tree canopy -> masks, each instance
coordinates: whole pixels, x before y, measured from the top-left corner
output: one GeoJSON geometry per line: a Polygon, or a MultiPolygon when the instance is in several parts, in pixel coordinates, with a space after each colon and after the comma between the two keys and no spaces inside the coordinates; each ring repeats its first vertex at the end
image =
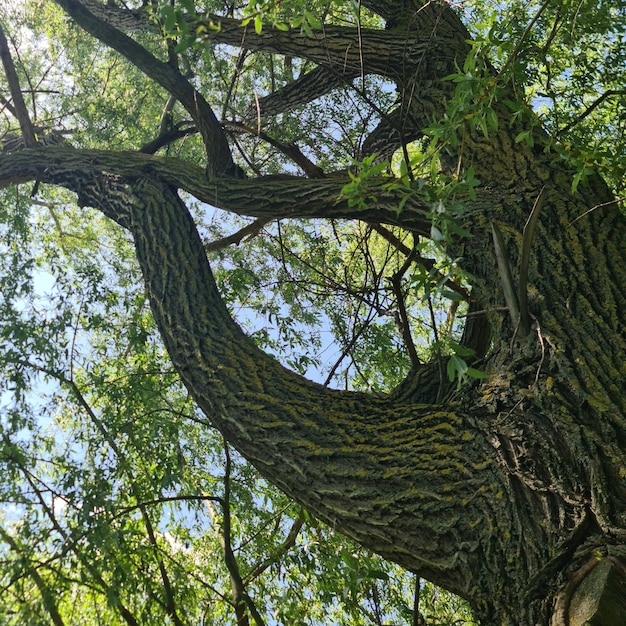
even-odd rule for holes
{"type": "Polygon", "coordinates": [[[622,2],[460,2],[405,0],[220,2],[183,0],[15,0],[0,11],[0,111],[0,435],[0,622],[8,624],[552,624],[617,624],[626,614],[626,227],[622,211],[626,190],[626,4],[622,2]]]}

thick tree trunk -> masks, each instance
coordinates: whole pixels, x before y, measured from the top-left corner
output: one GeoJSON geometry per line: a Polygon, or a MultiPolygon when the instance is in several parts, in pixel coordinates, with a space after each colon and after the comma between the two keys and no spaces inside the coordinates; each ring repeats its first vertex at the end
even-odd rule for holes
{"type": "MultiPolygon", "coordinates": [[[[183,206],[157,184],[141,182],[134,188],[133,231],[156,318],[174,362],[198,402],[226,435],[266,476],[324,520],[374,550],[468,598],[486,623],[546,624],[553,609],[566,605],[571,583],[597,559],[613,585],[619,585],[624,544],[625,485],[623,367],[626,357],[623,329],[626,259],[624,221],[610,208],[570,225],[595,196],[590,188],[578,203],[561,194],[550,202],[537,235],[532,274],[534,330],[524,341],[513,342],[514,330],[501,312],[492,315],[496,348],[484,367],[492,376],[475,390],[464,392],[442,407],[411,404],[406,397],[377,398],[329,391],[309,383],[275,365],[246,341],[230,320],[215,290],[196,234],[183,206]]],[[[492,250],[476,241],[466,255],[480,281],[485,306],[503,304],[492,250]]],[[[523,210],[510,207],[509,219],[522,218],[523,210]]]]}
{"type": "Polygon", "coordinates": [[[474,235],[462,252],[476,280],[475,293],[488,315],[494,346],[482,366],[491,376],[481,384],[448,397],[445,405],[432,405],[436,393],[427,365],[390,397],[330,391],[294,375],[255,348],[231,320],[216,289],[194,224],[174,189],[139,170],[124,177],[112,177],[113,157],[107,163],[105,176],[97,177],[93,160],[68,159],[66,169],[51,167],[51,157],[67,149],[47,146],[0,157],[0,171],[11,172],[11,165],[26,156],[43,180],[63,184],[133,232],[156,320],[173,361],[197,402],[223,433],[264,475],[322,519],[364,545],[470,600],[484,624],[575,624],[570,614],[593,611],[601,616],[623,608],[612,592],[623,584],[625,520],[624,389],[626,350],[624,332],[626,235],[623,217],[610,205],[587,211],[608,199],[600,181],[572,197],[565,174],[554,171],[544,179],[551,185],[532,247],[530,282],[533,331],[524,339],[514,339],[515,330],[503,308],[502,285],[487,227],[496,219],[509,240],[508,252],[514,261],[521,243],[521,229],[537,194],[537,187],[509,194],[509,202],[477,204],[468,224],[474,235]],[[581,600],[585,594],[598,605],[581,600]]]}

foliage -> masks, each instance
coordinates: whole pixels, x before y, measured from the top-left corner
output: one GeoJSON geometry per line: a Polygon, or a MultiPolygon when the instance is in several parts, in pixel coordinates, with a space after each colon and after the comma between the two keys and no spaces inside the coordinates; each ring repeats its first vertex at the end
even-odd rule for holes
{"type": "MultiPolygon", "coordinates": [[[[234,577],[240,576],[259,623],[302,624],[418,623],[413,600],[418,583],[421,610],[429,624],[473,623],[463,603],[339,536],[292,503],[232,450],[194,405],[170,363],[154,325],[129,237],[99,213],[77,206],[72,196],[53,187],[4,189],[0,205],[0,503],[0,620],[3,624],[236,623],[234,577]]],[[[425,137],[388,161],[377,153],[361,156],[363,140],[394,105],[393,86],[379,78],[366,75],[264,122],[262,137],[250,104],[313,69],[312,61],[209,44],[204,34],[219,24],[206,19],[214,13],[242,19],[256,31],[299,29],[307,37],[327,24],[381,26],[381,20],[355,2],[262,2],[228,6],[220,2],[177,1],[145,4],[158,31],[132,34],[154,55],[177,65],[203,91],[228,130],[242,165],[249,173],[264,176],[292,174],[297,168],[283,148],[297,144],[303,155],[322,169],[346,169],[349,182],[341,190],[350,207],[365,208],[383,190],[404,194],[396,209],[401,213],[417,188],[430,203],[431,238],[421,238],[400,228],[334,219],[261,221],[239,245],[213,245],[251,222],[202,205],[193,205],[225,303],[256,343],[296,371],[338,388],[389,392],[410,370],[433,356],[443,360],[441,388],[448,378],[460,388],[483,376],[472,352],[460,344],[469,282],[459,260],[447,254],[450,241],[470,236],[463,226],[466,199],[480,183],[471,167],[443,168],[446,149],[463,141],[468,128],[479,129],[486,139],[499,131],[499,107],[508,106],[512,124],[522,118],[533,121],[515,139],[530,145],[541,124],[553,132],[555,157],[574,161],[578,169],[572,188],[598,167],[618,194],[624,196],[626,112],[624,34],[626,6],[600,1],[588,7],[566,0],[555,3],[464,3],[459,9],[475,40],[468,58],[447,80],[455,88],[451,104],[427,129],[425,137]],[[519,102],[500,101],[506,87],[522,94],[519,102]],[[321,111],[333,121],[326,127],[318,124],[321,111]]],[[[170,131],[181,133],[160,148],[163,154],[202,164],[202,144],[182,106],[129,62],[69,22],[54,2],[7,3],[0,20],[8,27],[21,81],[29,87],[29,111],[37,125],[56,129],[76,147],[137,150],[170,131]]],[[[3,135],[19,129],[3,85],[3,135]]]]}

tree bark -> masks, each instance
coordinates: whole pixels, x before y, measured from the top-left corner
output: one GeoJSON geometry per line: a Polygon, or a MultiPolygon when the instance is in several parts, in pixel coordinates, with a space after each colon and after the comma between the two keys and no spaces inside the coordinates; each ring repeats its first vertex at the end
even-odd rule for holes
{"type": "MultiPolygon", "coordinates": [[[[86,184],[87,177],[73,166],[56,176],[133,233],[155,316],[167,348],[186,385],[212,421],[262,473],[323,520],[381,554],[468,598],[486,623],[547,623],[555,596],[541,597],[546,588],[565,589],[570,578],[563,573],[573,568],[572,577],[594,553],[620,558],[624,535],[624,400],[621,394],[626,351],[622,332],[626,289],[624,221],[610,206],[574,222],[606,190],[589,187],[576,199],[565,189],[554,189],[545,208],[535,244],[531,283],[538,294],[532,305],[538,328],[524,341],[510,345],[514,331],[508,317],[495,308],[489,319],[496,337],[486,368],[491,377],[477,389],[464,391],[443,406],[428,404],[428,393],[418,402],[420,372],[410,392],[381,397],[330,391],[285,370],[253,346],[231,320],[216,289],[194,224],[172,187],[141,171],[125,171],[114,194],[110,172],[105,187],[86,184]]],[[[472,245],[463,250],[485,307],[502,306],[501,290],[488,237],[482,233],[493,210],[514,236],[532,199],[521,194],[496,210],[487,203],[474,219],[472,245]]],[[[0,170],[20,155],[42,154],[41,174],[52,177],[48,155],[63,148],[43,147],[1,157],[0,170]]],[[[84,166],[91,177],[98,163],[84,166]]]]}

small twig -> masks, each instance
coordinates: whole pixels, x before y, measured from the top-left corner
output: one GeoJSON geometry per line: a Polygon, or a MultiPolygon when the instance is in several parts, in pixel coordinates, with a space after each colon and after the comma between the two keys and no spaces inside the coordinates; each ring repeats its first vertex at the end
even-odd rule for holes
{"type": "Polygon", "coordinates": [[[536,372],[535,379],[533,384],[536,385],[538,381],[540,374],[545,358],[545,345],[543,337],[541,332],[541,328],[537,319],[535,317],[534,319],[536,326],[538,338],[540,342],[541,348],[541,359],[536,372]]]}
{"type": "Polygon", "coordinates": [[[285,539],[281,545],[271,553],[271,555],[254,568],[246,577],[244,581],[245,586],[257,578],[272,565],[280,560],[289,550],[295,546],[299,532],[304,524],[305,518],[304,513],[302,510],[294,521],[285,539]]]}
{"type": "Polygon", "coordinates": [[[528,310],[528,296],[527,287],[530,252],[538,219],[546,194],[546,188],[544,185],[536,199],[530,214],[523,230],[522,241],[522,245],[519,270],[519,299],[520,319],[521,329],[524,335],[528,334],[530,327],[530,318],[528,310]]]}
{"type": "Polygon", "coordinates": [[[610,97],[618,95],[626,95],[626,89],[609,89],[600,96],[570,123],[557,132],[558,137],[567,132],[591,114],[605,100],[610,97]]]}
{"type": "Polygon", "coordinates": [[[226,248],[231,245],[237,245],[245,238],[251,238],[257,235],[265,225],[273,220],[266,218],[259,218],[230,235],[208,243],[204,247],[206,252],[215,251],[226,248]]]}
{"type": "Polygon", "coordinates": [[[17,117],[16,111],[14,106],[10,103],[10,101],[5,98],[0,94],[0,103],[2,106],[2,110],[1,108],[0,112],[6,108],[13,116],[17,117]]]}
{"type": "Polygon", "coordinates": [[[303,154],[299,147],[295,143],[285,144],[280,142],[261,130],[259,126],[255,129],[242,123],[231,121],[223,121],[224,127],[229,127],[249,133],[258,137],[277,149],[300,167],[309,178],[320,178],[324,177],[324,171],[303,154]]]}
{"type": "Polygon", "coordinates": [[[348,356],[361,335],[369,326],[373,318],[369,317],[366,320],[358,330],[356,330],[348,343],[341,352],[340,356],[336,361],[330,370],[323,384],[325,387],[329,385],[337,370],[342,361],[348,356]]]}
{"type": "Polygon", "coordinates": [[[161,133],[153,140],[143,145],[138,151],[145,154],[154,154],[160,149],[178,140],[198,132],[197,127],[191,122],[186,120],[177,123],[171,129],[161,133]]]}
{"type": "MultiPolygon", "coordinates": [[[[436,262],[432,259],[423,257],[418,251],[413,251],[405,244],[389,229],[379,224],[372,223],[368,225],[375,231],[390,243],[400,252],[406,256],[412,255],[412,260],[417,263],[421,263],[429,272],[432,272],[436,262]]],[[[469,300],[469,294],[468,290],[451,279],[447,278],[445,285],[455,292],[462,296],[464,300],[469,300]]],[[[437,280],[443,280],[444,276],[437,270],[434,270],[437,280]]]]}
{"type": "Polygon", "coordinates": [[[478,310],[466,313],[467,314],[459,314],[458,317],[461,318],[468,318],[478,316],[482,316],[488,313],[493,312],[503,312],[508,310],[508,307],[493,307],[491,308],[478,310]]]}
{"type": "Polygon", "coordinates": [[[225,563],[230,576],[234,607],[238,624],[242,626],[250,624],[245,611],[246,606],[257,626],[264,626],[264,621],[247,593],[232,546],[231,503],[231,480],[232,462],[228,445],[224,438],[223,443],[225,455],[224,486],[224,494],[222,508],[222,531],[220,537],[225,563]]]}
{"type": "Polygon", "coordinates": [[[626,200],[626,197],[620,197],[613,200],[598,204],[589,209],[579,216],[572,221],[567,227],[569,228],[578,221],[597,209],[600,208],[621,202],[626,200]]]}
{"type": "Polygon", "coordinates": [[[205,502],[207,501],[216,502],[223,506],[223,500],[219,497],[200,495],[181,495],[175,496],[162,497],[140,502],[135,505],[121,508],[111,519],[115,519],[128,514],[136,510],[140,510],[144,507],[172,502],[183,502],[200,501],[205,502]]]}

